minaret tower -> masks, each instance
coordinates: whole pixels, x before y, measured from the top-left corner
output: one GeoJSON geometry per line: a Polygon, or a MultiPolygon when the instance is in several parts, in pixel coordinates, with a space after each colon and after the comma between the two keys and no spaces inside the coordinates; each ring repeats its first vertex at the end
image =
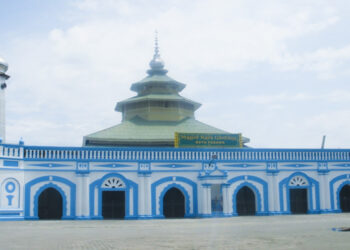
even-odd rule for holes
{"type": "Polygon", "coordinates": [[[6,81],[10,76],[6,74],[6,73],[8,69],[8,65],[0,56],[0,138],[3,144],[5,141],[5,90],[7,86],[6,81]]]}

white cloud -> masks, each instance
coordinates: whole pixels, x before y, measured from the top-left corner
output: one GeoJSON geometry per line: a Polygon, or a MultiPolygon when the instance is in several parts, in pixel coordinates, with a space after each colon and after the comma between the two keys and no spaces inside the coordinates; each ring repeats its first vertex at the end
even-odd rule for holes
{"type": "MultiPolygon", "coordinates": [[[[69,20],[70,25],[63,27],[53,24],[50,32],[26,37],[16,37],[9,51],[15,51],[11,56],[12,62],[10,66],[11,84],[8,90],[8,137],[14,141],[21,136],[30,143],[39,144],[50,144],[79,145],[83,135],[116,124],[120,121],[120,114],[113,111],[115,103],[133,95],[129,90],[130,84],[143,78],[152,55],[153,39],[153,31],[158,28],[160,35],[161,54],[172,77],[190,84],[183,95],[192,98],[186,92],[195,95],[199,92],[213,95],[217,93],[219,82],[203,83],[202,78],[213,72],[227,72],[232,73],[250,71],[262,64],[271,66],[274,70],[294,74],[304,72],[314,73],[324,79],[335,78],[349,67],[350,45],[343,45],[337,48],[330,46],[323,48],[317,46],[298,52],[289,47],[289,41],[294,40],[303,41],[304,37],[327,32],[341,20],[349,17],[339,16],[339,7],[327,1],[256,1],[249,0],[225,1],[202,0],[194,1],[113,1],[83,0],[73,2],[72,7],[61,19],[69,20]]],[[[336,83],[334,91],[325,94],[320,92],[314,93],[287,87],[285,91],[273,94],[263,85],[270,79],[261,79],[262,95],[241,92],[238,99],[244,103],[240,105],[226,93],[215,99],[215,104],[205,102],[209,98],[201,97],[207,110],[198,112],[210,123],[228,130],[236,128],[247,132],[254,142],[253,136],[261,136],[264,132],[259,129],[255,132],[250,120],[256,119],[266,131],[285,131],[279,128],[270,130],[268,120],[276,116],[284,116],[284,112],[288,112],[296,119],[305,119],[305,114],[298,118],[290,109],[290,103],[303,103],[308,106],[314,102],[347,103],[350,90],[343,90],[336,83]],[[236,114],[232,111],[229,116],[238,118],[231,122],[226,114],[218,115],[216,111],[222,107],[224,113],[227,106],[238,106],[242,109],[236,114]],[[259,108],[253,105],[269,106],[268,119],[263,117],[259,108]]],[[[240,83],[235,83],[228,92],[241,91],[240,83]]],[[[288,119],[282,120],[278,119],[283,127],[293,123],[288,119]]],[[[280,140],[273,141],[281,146],[280,140]]],[[[341,119],[338,115],[333,119],[341,119]]]]}
{"type": "Polygon", "coordinates": [[[270,95],[249,95],[242,98],[242,101],[247,103],[262,104],[264,105],[290,102],[299,103],[303,102],[318,101],[318,102],[323,101],[337,103],[350,103],[350,91],[344,90],[336,90],[323,94],[295,93],[297,94],[289,93],[284,93],[286,92],[270,95]]]}

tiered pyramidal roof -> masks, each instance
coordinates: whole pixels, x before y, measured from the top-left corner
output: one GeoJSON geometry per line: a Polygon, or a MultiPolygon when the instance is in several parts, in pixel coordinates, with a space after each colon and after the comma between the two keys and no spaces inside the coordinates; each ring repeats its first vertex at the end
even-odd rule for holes
{"type": "Polygon", "coordinates": [[[184,133],[217,133],[226,134],[227,132],[203,123],[196,120],[194,113],[201,105],[201,104],[183,97],[179,93],[185,88],[185,84],[179,82],[167,76],[167,71],[164,67],[164,63],[160,56],[157,37],[155,40],[155,52],[153,58],[150,63],[150,68],[147,72],[148,76],[139,82],[132,84],[131,90],[137,92],[136,96],[117,103],[115,110],[122,113],[122,122],[117,125],[91,134],[84,137],[84,146],[157,146],[174,147],[175,132],[184,133]]]}

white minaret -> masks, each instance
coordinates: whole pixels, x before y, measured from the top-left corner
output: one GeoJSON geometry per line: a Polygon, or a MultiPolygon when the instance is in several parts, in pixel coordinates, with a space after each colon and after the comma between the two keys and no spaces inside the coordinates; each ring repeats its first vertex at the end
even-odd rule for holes
{"type": "Polygon", "coordinates": [[[8,65],[0,56],[0,137],[3,144],[5,141],[5,90],[7,86],[6,83],[6,81],[10,76],[6,74],[6,73],[8,69],[8,65]]]}

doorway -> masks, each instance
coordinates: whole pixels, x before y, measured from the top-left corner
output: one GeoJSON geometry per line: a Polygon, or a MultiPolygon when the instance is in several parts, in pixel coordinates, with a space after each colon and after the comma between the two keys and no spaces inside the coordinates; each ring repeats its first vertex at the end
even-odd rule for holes
{"type": "Polygon", "coordinates": [[[105,219],[124,219],[125,215],[125,191],[102,191],[102,217],[105,219]]]}
{"type": "Polygon", "coordinates": [[[163,201],[163,215],[167,218],[183,218],[185,214],[185,198],[182,192],[178,189],[174,187],[168,190],[164,196],[163,201]]]}
{"type": "Polygon", "coordinates": [[[238,192],[236,198],[236,205],[237,213],[240,217],[241,216],[255,215],[256,211],[256,202],[255,195],[251,188],[244,186],[238,192]]]}
{"type": "Polygon", "coordinates": [[[307,212],[308,207],[307,202],[307,190],[306,188],[303,188],[299,189],[290,189],[290,210],[292,214],[306,214],[307,212]]]}
{"type": "Polygon", "coordinates": [[[43,219],[50,220],[50,219],[57,220],[61,219],[63,212],[63,203],[61,194],[54,188],[48,188],[41,192],[39,196],[38,203],[38,215],[39,219],[43,219]]]}
{"type": "Polygon", "coordinates": [[[340,206],[341,211],[344,212],[350,212],[350,185],[347,185],[343,186],[339,194],[340,206]]]}

